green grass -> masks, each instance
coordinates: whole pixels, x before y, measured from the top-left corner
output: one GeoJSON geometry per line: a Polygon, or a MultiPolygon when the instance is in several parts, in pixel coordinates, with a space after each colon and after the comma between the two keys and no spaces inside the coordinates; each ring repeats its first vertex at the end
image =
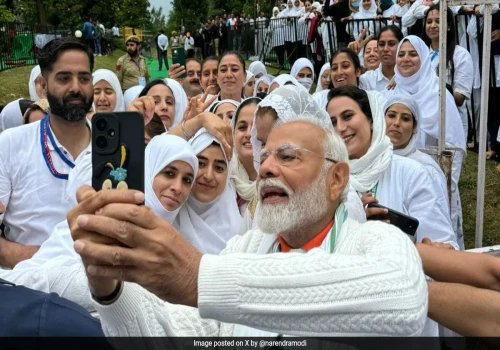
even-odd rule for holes
{"type": "MultiPolygon", "coordinates": [[[[466,248],[473,248],[475,240],[476,210],[477,182],[477,169],[478,157],[476,153],[469,152],[465,162],[465,166],[461,176],[460,189],[463,210],[465,242],[466,248]]],[[[496,163],[488,161],[486,167],[485,204],[483,213],[484,215],[483,245],[486,246],[500,244],[500,174],[495,171],[496,163]]],[[[0,72],[0,105],[4,105],[11,101],[21,97],[29,98],[28,85],[29,78],[32,67],[22,67],[0,72]]],[[[125,53],[122,51],[117,51],[111,56],[95,57],[95,69],[105,68],[114,71],[115,66],[118,58],[125,53]]],[[[268,68],[268,73],[273,75],[277,74],[278,70],[274,68],[268,68]]],[[[310,90],[315,91],[314,87],[310,90]]]]}

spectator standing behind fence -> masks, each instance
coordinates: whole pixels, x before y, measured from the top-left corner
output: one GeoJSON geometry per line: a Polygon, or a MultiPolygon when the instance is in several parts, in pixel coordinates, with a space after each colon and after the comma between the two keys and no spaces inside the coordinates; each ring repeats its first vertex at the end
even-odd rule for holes
{"type": "Polygon", "coordinates": [[[202,30],[202,34],[204,42],[203,51],[203,58],[205,58],[209,56],[211,56],[211,43],[212,39],[209,24],[210,23],[206,22],[202,30]]]}
{"type": "Polygon", "coordinates": [[[119,37],[120,35],[119,29],[117,25],[115,23],[115,25],[112,29],[114,38],[115,37],[119,37]]]}
{"type": "Polygon", "coordinates": [[[227,36],[227,19],[220,18],[218,25],[219,29],[219,36],[220,34],[219,41],[219,50],[218,54],[222,56],[222,53],[226,51],[227,43],[226,44],[227,36]]]}
{"type": "Polygon", "coordinates": [[[159,71],[161,71],[162,69],[163,60],[165,62],[166,70],[169,70],[167,48],[168,50],[169,42],[167,37],[164,33],[164,30],[161,30],[158,38],[157,43],[159,49],[158,53],[159,67],[159,71]]]}
{"type": "Polygon", "coordinates": [[[216,56],[218,56],[219,51],[219,47],[220,41],[219,43],[220,36],[219,27],[215,20],[212,20],[211,27],[210,26],[211,36],[213,40],[212,45],[212,54],[216,56]]]}
{"type": "Polygon", "coordinates": [[[143,56],[139,54],[140,44],[139,38],[134,35],[128,37],[126,41],[127,53],[119,58],[116,67],[116,74],[120,82],[122,88],[124,92],[131,87],[138,85],[145,86],[149,81],[150,76],[146,62],[143,56]]]}
{"type": "Polygon", "coordinates": [[[195,53],[195,58],[200,59],[202,59],[203,55],[203,51],[204,43],[203,37],[201,33],[201,29],[195,33],[194,38],[194,43],[195,49],[194,47],[195,53]]]}
{"type": "Polygon", "coordinates": [[[82,32],[84,40],[86,40],[88,46],[94,51],[94,40],[93,36],[94,28],[93,24],[91,22],[91,18],[87,17],[85,22],[83,26],[82,32]]]}
{"type": "Polygon", "coordinates": [[[195,43],[194,38],[193,39],[188,31],[186,34],[185,44],[184,42],[184,47],[186,54],[187,59],[195,57],[194,56],[194,48],[195,43]]]}
{"type": "Polygon", "coordinates": [[[102,50],[101,41],[103,37],[105,32],[105,28],[104,27],[98,20],[95,21],[94,32],[95,53],[95,55],[102,56],[102,50]]]}

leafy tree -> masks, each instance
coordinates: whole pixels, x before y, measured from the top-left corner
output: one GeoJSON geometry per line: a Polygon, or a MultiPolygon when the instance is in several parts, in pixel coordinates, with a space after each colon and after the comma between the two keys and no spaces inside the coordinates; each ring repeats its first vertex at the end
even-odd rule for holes
{"type": "Polygon", "coordinates": [[[170,14],[167,24],[168,33],[174,30],[178,30],[181,25],[185,26],[186,30],[192,32],[200,28],[202,23],[206,22],[207,19],[205,15],[208,9],[208,5],[206,0],[172,0],[172,11],[170,14]]]}
{"type": "Polygon", "coordinates": [[[0,0],[0,22],[11,22],[15,21],[15,16],[11,10],[7,5],[7,4],[6,0],[0,0]]]}
{"type": "Polygon", "coordinates": [[[164,8],[160,7],[157,9],[153,6],[150,11],[149,18],[149,24],[148,29],[153,32],[157,32],[161,30],[166,28],[167,24],[165,15],[163,15],[163,9],[164,8]]]}

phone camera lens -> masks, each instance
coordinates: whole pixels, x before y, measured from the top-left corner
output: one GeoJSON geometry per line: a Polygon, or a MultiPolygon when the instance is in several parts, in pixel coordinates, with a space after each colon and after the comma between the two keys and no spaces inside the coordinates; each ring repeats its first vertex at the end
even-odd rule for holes
{"type": "Polygon", "coordinates": [[[114,129],[109,129],[108,132],[109,137],[114,137],[116,133],[114,129]]]}
{"type": "Polygon", "coordinates": [[[96,145],[98,149],[103,150],[107,147],[108,143],[106,137],[101,135],[102,136],[97,137],[96,140],[96,145]]]}
{"type": "Polygon", "coordinates": [[[107,121],[103,118],[99,118],[101,119],[97,120],[96,125],[97,130],[103,132],[101,131],[105,131],[108,125],[107,121]]]}

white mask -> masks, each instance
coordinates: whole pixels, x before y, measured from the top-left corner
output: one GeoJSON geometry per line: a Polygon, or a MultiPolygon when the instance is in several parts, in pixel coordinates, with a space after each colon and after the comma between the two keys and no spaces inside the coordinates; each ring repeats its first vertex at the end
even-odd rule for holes
{"type": "Polygon", "coordinates": [[[297,80],[301,85],[305,87],[307,91],[309,91],[313,83],[313,82],[312,78],[301,78],[297,80]]]}

